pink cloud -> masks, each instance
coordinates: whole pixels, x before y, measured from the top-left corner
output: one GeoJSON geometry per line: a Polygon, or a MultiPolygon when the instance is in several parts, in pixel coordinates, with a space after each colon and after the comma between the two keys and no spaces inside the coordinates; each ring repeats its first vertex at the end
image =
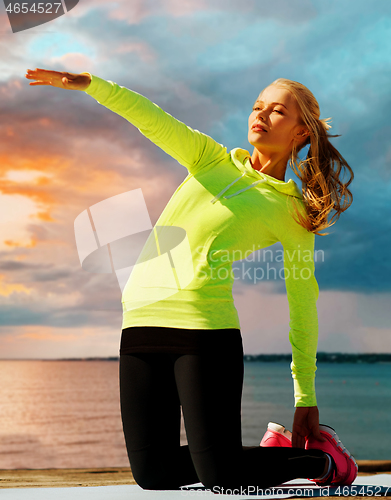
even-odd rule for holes
{"type": "Polygon", "coordinates": [[[194,12],[204,10],[208,8],[208,3],[204,0],[156,0],[149,5],[143,0],[134,0],[130,2],[125,1],[116,3],[117,7],[109,13],[109,18],[113,19],[125,20],[130,24],[137,24],[151,15],[163,15],[168,14],[174,17],[178,17],[190,14],[194,12]]]}
{"type": "Polygon", "coordinates": [[[47,63],[48,68],[51,68],[55,64],[60,63],[63,68],[66,68],[66,71],[76,73],[86,71],[93,66],[93,61],[88,57],[83,54],[79,53],[68,53],[62,56],[50,58],[47,63]]]}
{"type": "Polygon", "coordinates": [[[136,53],[140,58],[142,60],[146,62],[152,62],[157,59],[157,55],[146,42],[129,42],[127,43],[123,43],[119,45],[115,52],[120,53],[136,53]]]}
{"type": "Polygon", "coordinates": [[[72,327],[66,328],[36,325],[0,327],[0,350],[4,359],[11,358],[24,358],[28,359],[41,358],[47,359],[66,358],[118,356],[120,336],[120,323],[114,320],[111,327],[101,327],[97,326],[76,328],[72,327]]]}

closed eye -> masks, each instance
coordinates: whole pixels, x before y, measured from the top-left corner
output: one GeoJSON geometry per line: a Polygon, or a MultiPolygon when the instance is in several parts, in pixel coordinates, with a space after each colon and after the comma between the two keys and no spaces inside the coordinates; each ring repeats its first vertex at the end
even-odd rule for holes
{"type": "MultiPolygon", "coordinates": [[[[284,115],[284,113],[282,111],[278,110],[273,110],[276,112],[282,115],[284,115]]],[[[255,111],[261,109],[257,106],[256,106],[252,108],[254,112],[255,111]]]]}

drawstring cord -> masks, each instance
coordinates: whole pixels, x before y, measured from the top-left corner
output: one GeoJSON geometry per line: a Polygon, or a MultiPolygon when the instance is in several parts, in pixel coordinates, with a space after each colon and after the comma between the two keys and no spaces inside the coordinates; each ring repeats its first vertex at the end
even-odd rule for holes
{"type": "Polygon", "coordinates": [[[232,197],[238,194],[251,188],[256,185],[267,181],[266,179],[262,179],[264,180],[257,181],[252,184],[251,185],[244,188],[238,191],[231,195],[226,196],[223,198],[227,199],[232,197]]]}
{"type": "Polygon", "coordinates": [[[221,192],[214,197],[211,201],[212,204],[216,202],[228,189],[245,175],[245,172],[243,172],[241,176],[236,179],[230,184],[224,188],[221,192]]]}
{"type": "MultiPolygon", "coordinates": [[[[230,184],[227,186],[211,200],[211,203],[214,204],[230,187],[238,181],[244,176],[246,172],[243,172],[241,176],[236,179],[230,184]]],[[[228,199],[238,194],[251,188],[260,183],[267,182],[267,179],[263,179],[255,182],[249,186],[246,187],[238,191],[233,194],[226,196],[223,197],[226,199],[228,199]]]]}

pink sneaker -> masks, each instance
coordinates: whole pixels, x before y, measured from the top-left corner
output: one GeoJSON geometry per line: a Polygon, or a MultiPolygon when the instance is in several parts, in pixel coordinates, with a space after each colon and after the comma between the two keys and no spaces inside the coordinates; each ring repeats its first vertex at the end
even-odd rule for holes
{"type": "Polygon", "coordinates": [[[292,445],[291,441],[292,435],[290,431],[280,424],[272,422],[269,422],[268,425],[267,430],[262,439],[260,446],[267,447],[291,447],[292,445]]]}
{"type": "Polygon", "coordinates": [[[354,458],[344,446],[332,427],[325,425],[319,425],[321,435],[328,441],[324,442],[316,441],[312,434],[305,439],[305,449],[319,449],[330,455],[333,460],[333,468],[329,476],[322,480],[310,479],[320,486],[331,485],[351,485],[356,478],[358,473],[358,467],[354,458]]]}

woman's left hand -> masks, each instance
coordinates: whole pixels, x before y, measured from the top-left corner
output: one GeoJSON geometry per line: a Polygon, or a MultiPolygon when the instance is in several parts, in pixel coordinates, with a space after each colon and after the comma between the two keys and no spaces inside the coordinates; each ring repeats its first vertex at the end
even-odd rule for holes
{"type": "Polygon", "coordinates": [[[320,435],[319,424],[319,411],[317,405],[312,407],[296,407],[292,429],[292,447],[305,448],[305,438],[312,434],[313,434],[314,438],[322,442],[327,440],[320,435]]]}
{"type": "Polygon", "coordinates": [[[25,77],[28,79],[37,81],[30,82],[29,85],[33,86],[42,85],[51,86],[64,89],[84,91],[88,88],[91,82],[91,78],[90,74],[84,73],[78,74],[37,68],[33,70],[28,69],[25,77]]]}

